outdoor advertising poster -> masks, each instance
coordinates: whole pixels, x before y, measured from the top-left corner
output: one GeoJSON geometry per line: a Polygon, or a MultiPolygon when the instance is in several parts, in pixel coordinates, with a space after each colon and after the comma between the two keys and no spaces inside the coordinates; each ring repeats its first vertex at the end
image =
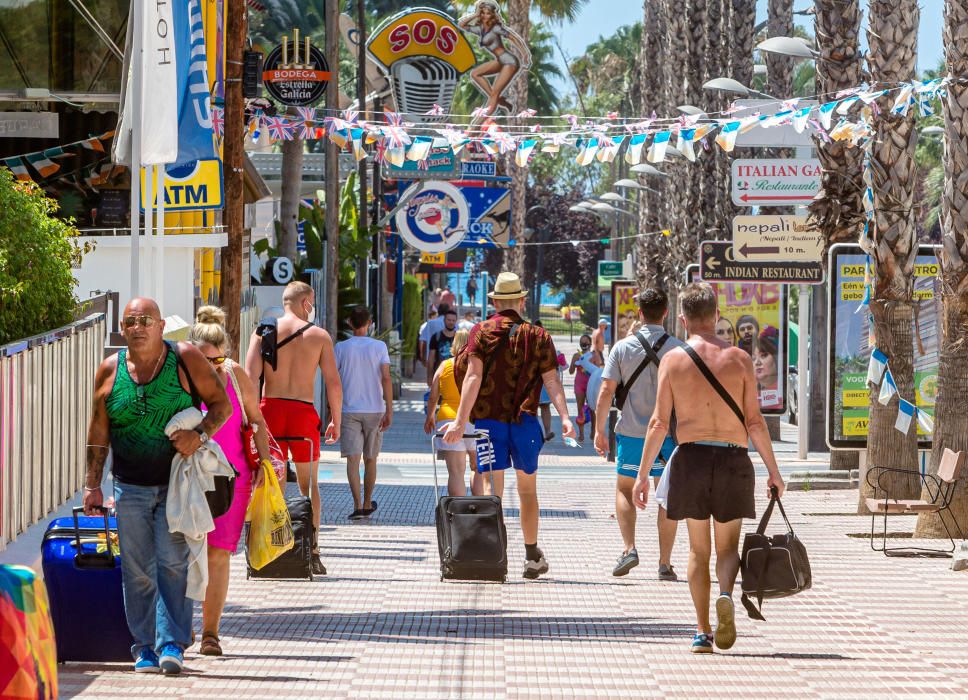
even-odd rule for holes
{"type": "MultiPolygon", "coordinates": [[[[869,313],[863,302],[865,295],[865,271],[868,256],[857,245],[841,244],[830,249],[830,314],[828,396],[828,417],[827,436],[830,447],[861,449],[865,447],[868,429],[870,394],[867,378],[871,349],[869,313]]],[[[914,382],[916,407],[933,417],[936,394],[940,323],[940,297],[937,278],[939,267],[935,253],[936,246],[920,246],[915,265],[915,299],[919,302],[915,312],[914,343],[914,382]]],[[[930,437],[918,426],[920,447],[926,450],[930,445],[930,437]]]]}
{"type": "Polygon", "coordinates": [[[611,284],[611,336],[613,344],[619,340],[626,337],[631,326],[638,319],[638,306],[637,299],[638,285],[635,281],[613,280],[611,284]]]}
{"type": "MultiPolygon", "coordinates": [[[[717,337],[741,348],[751,355],[757,384],[760,407],[763,414],[783,414],[786,410],[787,360],[787,296],[786,285],[775,283],[734,283],[710,282],[718,297],[720,318],[716,327],[717,337]]],[[[698,281],[698,269],[690,270],[690,279],[698,281]]]]}

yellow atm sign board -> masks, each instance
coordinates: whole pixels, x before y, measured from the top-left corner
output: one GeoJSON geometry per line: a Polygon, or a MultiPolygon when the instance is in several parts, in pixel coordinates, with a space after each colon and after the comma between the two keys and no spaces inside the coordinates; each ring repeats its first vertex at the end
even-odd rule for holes
{"type": "MultiPolygon", "coordinates": [[[[167,167],[164,188],[165,211],[221,209],[223,205],[223,177],[222,162],[218,159],[196,161],[176,168],[167,167]]],[[[145,170],[141,169],[141,208],[144,212],[147,201],[145,170]]],[[[158,182],[153,180],[151,195],[152,201],[157,207],[158,182]]]]}

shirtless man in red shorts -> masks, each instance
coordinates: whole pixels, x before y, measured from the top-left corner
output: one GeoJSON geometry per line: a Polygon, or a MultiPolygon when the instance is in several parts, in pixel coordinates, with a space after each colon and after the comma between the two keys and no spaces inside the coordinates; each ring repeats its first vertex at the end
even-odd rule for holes
{"type": "MultiPolygon", "coordinates": [[[[278,441],[284,452],[288,449],[296,465],[299,487],[302,493],[310,497],[318,537],[321,513],[317,476],[320,451],[320,433],[321,421],[313,402],[316,369],[321,370],[331,419],[325,431],[325,442],[328,446],[338,441],[342,406],[342,388],[335,360],[333,341],[328,333],[311,322],[315,315],[313,288],[302,282],[291,282],[283,293],[284,316],[277,321],[277,350],[275,368],[263,359],[262,352],[262,338],[255,334],[251,338],[245,363],[246,371],[253,380],[263,376],[261,409],[272,436],[303,437],[313,441],[311,446],[305,441],[278,441]]],[[[312,565],[314,575],[326,574],[318,553],[318,539],[314,538],[312,565]]]]}

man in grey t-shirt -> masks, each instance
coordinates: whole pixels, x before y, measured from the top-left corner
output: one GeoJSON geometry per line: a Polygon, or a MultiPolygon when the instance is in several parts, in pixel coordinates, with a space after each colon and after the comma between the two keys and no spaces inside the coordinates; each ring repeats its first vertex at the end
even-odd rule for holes
{"type": "MultiPolygon", "coordinates": [[[[658,380],[658,367],[643,347],[641,340],[645,340],[660,360],[668,351],[684,344],[664,331],[662,324],[668,312],[668,297],[661,289],[648,288],[639,295],[639,318],[642,324],[637,333],[617,341],[608,356],[603,373],[603,380],[597,403],[595,448],[604,457],[608,449],[606,423],[613,397],[619,385],[628,387],[627,396],[616,427],[617,459],[616,515],[624,542],[625,548],[613,572],[613,576],[624,576],[639,563],[635,542],[636,510],[632,499],[635,480],[638,475],[648,425],[654,410],[658,380]]],[[[670,561],[678,523],[667,518],[665,509],[660,506],[658,516],[659,552],[659,580],[674,581],[678,579],[670,561]]],[[[659,458],[649,473],[657,482],[675,447],[674,441],[667,436],[659,458]]]]}

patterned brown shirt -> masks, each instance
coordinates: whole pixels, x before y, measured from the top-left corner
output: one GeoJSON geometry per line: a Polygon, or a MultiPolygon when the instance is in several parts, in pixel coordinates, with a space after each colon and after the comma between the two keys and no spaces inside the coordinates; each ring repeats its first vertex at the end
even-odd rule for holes
{"type": "Polygon", "coordinates": [[[455,362],[455,379],[460,387],[466,373],[470,356],[479,358],[484,364],[484,376],[476,402],[471,413],[471,420],[490,419],[509,423],[518,421],[521,414],[536,415],[542,385],[541,374],[558,369],[556,351],[550,335],[544,329],[525,323],[514,310],[504,310],[476,325],[471,331],[467,344],[455,362]]]}

